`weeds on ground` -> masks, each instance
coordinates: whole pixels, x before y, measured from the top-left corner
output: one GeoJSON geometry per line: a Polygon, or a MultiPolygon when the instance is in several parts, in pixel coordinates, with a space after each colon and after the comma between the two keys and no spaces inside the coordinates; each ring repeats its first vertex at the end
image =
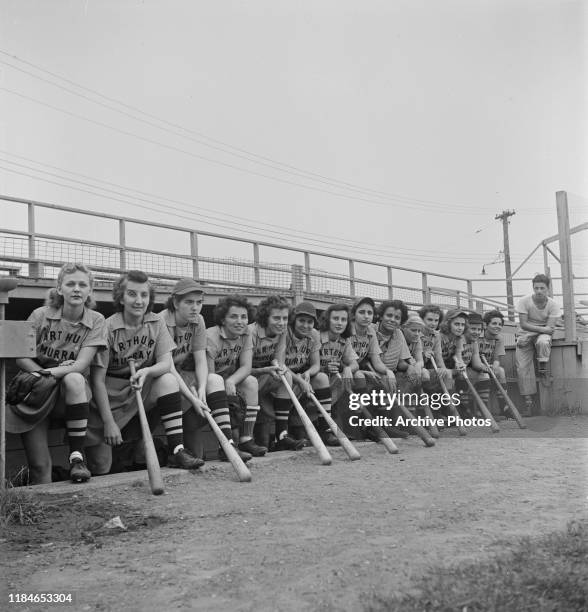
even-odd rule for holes
{"type": "Polygon", "coordinates": [[[45,512],[43,504],[37,500],[31,494],[17,488],[6,488],[0,492],[0,526],[5,527],[10,524],[30,525],[35,524],[44,518],[45,512]]]}
{"type": "Polygon", "coordinates": [[[568,524],[566,532],[550,534],[541,538],[524,538],[515,543],[512,550],[483,563],[443,568],[433,568],[419,580],[411,594],[394,597],[376,596],[365,608],[366,612],[577,612],[588,611],[588,521],[581,522],[573,520],[568,524]]]}

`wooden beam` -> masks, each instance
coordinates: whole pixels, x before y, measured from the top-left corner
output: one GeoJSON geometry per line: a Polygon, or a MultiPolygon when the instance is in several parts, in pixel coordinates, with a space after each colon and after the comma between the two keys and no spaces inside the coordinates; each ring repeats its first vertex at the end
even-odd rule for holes
{"type": "Polygon", "coordinates": [[[564,191],[557,191],[556,196],[557,212],[559,239],[563,302],[564,321],[565,337],[567,341],[575,341],[577,337],[574,304],[574,296],[571,247],[569,217],[567,198],[567,193],[564,191]]]}

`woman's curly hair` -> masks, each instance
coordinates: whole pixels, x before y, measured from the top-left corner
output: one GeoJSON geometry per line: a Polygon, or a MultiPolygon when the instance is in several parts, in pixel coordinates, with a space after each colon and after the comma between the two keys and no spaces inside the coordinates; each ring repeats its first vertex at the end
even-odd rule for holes
{"type": "Polygon", "coordinates": [[[335,304],[331,304],[321,315],[319,321],[319,331],[330,331],[330,321],[331,313],[335,311],[344,311],[347,313],[348,317],[347,325],[345,329],[341,334],[342,339],[350,337],[352,333],[351,320],[351,310],[348,304],[342,303],[335,304]]]}
{"type": "Polygon", "coordinates": [[[214,314],[213,314],[215,325],[222,326],[224,320],[231,307],[235,307],[246,308],[248,319],[252,319],[252,308],[246,297],[239,294],[232,294],[220,299],[214,310],[214,314]]]}
{"type": "Polygon", "coordinates": [[[400,325],[404,324],[408,318],[408,309],[405,303],[401,300],[394,299],[396,300],[386,300],[380,304],[377,311],[378,321],[381,321],[385,313],[388,308],[393,308],[401,311],[401,318],[400,325]]]}
{"type": "Polygon", "coordinates": [[[260,301],[258,305],[255,317],[256,322],[263,328],[267,327],[272,310],[277,309],[281,310],[286,309],[290,312],[290,303],[282,296],[275,294],[267,297],[260,301]]]}
{"type": "Polygon", "coordinates": [[[137,283],[147,283],[149,290],[149,303],[146,312],[150,312],[152,310],[155,299],[155,288],[145,272],[138,270],[130,270],[122,275],[114,284],[112,289],[113,307],[116,312],[123,312],[124,308],[122,301],[125,292],[129,281],[137,283]]]}
{"type": "Polygon", "coordinates": [[[50,289],[47,295],[45,305],[57,309],[64,305],[64,297],[57,292],[64,280],[65,276],[79,271],[87,275],[90,287],[90,293],[87,298],[84,305],[89,308],[94,308],[96,304],[92,296],[92,292],[94,281],[93,275],[91,271],[85,264],[79,262],[71,263],[71,262],[63,265],[58,274],[55,288],[50,289]]]}

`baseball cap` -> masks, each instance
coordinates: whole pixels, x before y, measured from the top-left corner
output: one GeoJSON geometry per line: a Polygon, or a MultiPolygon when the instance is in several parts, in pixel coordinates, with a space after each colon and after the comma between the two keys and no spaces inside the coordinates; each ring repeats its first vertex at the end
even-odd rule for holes
{"type": "Polygon", "coordinates": [[[314,318],[315,322],[318,321],[315,307],[312,303],[307,301],[304,301],[295,306],[293,313],[294,316],[302,315],[306,315],[314,318]]]}
{"type": "Polygon", "coordinates": [[[357,299],[354,304],[352,308],[352,313],[354,313],[361,304],[366,303],[370,305],[375,312],[376,309],[374,300],[370,297],[362,297],[358,299],[357,299]]]}
{"type": "Polygon", "coordinates": [[[203,293],[204,291],[201,285],[192,278],[181,278],[176,284],[172,291],[172,295],[185,295],[194,292],[203,293]]]}
{"type": "Polygon", "coordinates": [[[451,309],[449,310],[448,310],[445,316],[445,320],[448,321],[452,320],[460,316],[464,316],[467,321],[470,314],[466,311],[461,309],[451,309]]]}
{"type": "Polygon", "coordinates": [[[482,316],[479,313],[475,312],[470,312],[468,316],[468,322],[471,323],[477,323],[482,324],[483,322],[482,316]]]}
{"type": "Polygon", "coordinates": [[[411,314],[410,312],[406,321],[402,326],[403,327],[409,327],[412,325],[416,324],[422,327],[426,327],[423,321],[418,314],[411,312],[411,314]]]}

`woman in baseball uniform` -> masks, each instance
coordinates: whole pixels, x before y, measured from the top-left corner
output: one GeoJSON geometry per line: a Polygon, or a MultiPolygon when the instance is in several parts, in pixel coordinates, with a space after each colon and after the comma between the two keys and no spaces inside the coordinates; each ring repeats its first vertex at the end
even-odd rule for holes
{"type": "Polygon", "coordinates": [[[207,329],[207,358],[209,371],[222,377],[227,396],[232,397],[239,396],[246,404],[245,416],[243,420],[236,418],[234,409],[232,415],[238,422],[239,436],[239,449],[254,456],[264,456],[268,447],[257,445],[253,439],[254,429],[259,411],[258,394],[258,380],[251,374],[253,349],[251,334],[248,324],[250,316],[250,305],[246,298],[240,295],[234,294],[221,299],[213,312],[215,325],[207,329]]]}
{"type": "MultiPolygon", "coordinates": [[[[330,305],[323,313],[319,322],[319,326],[321,346],[319,351],[321,371],[327,374],[329,378],[333,404],[346,392],[350,394],[353,390],[353,375],[358,369],[357,356],[350,343],[351,330],[350,309],[347,304],[340,303],[330,305]]],[[[339,441],[326,425],[323,419],[319,419],[320,432],[326,444],[333,446],[339,445],[339,441]]]]}
{"type": "Polygon", "coordinates": [[[34,359],[25,358],[15,360],[22,370],[56,378],[59,383],[54,394],[39,408],[28,414],[25,406],[7,406],[7,432],[21,434],[29,466],[29,477],[31,484],[51,483],[51,458],[48,446],[48,431],[51,419],[65,420],[69,449],[69,467],[71,480],[75,482],[86,482],[90,477],[83,455],[91,393],[87,380],[91,363],[98,351],[103,351],[106,347],[104,317],[91,309],[93,280],[90,270],[82,263],[67,263],[61,269],[57,278],[57,286],[49,294],[47,305],[36,309],[28,318],[33,324],[36,336],[36,355],[34,359]]]}
{"type": "MultiPolygon", "coordinates": [[[[209,409],[212,416],[229,441],[233,443],[228,401],[222,377],[217,374],[209,373],[206,352],[207,339],[205,322],[201,314],[204,293],[201,285],[191,278],[183,278],[177,282],[166,304],[166,309],[159,313],[176,345],[172,352],[173,372],[176,376],[182,396],[184,438],[186,446],[194,455],[198,455],[198,432],[207,422],[201,411],[209,409]],[[195,396],[189,388],[193,386],[197,392],[195,396]]],[[[235,449],[244,461],[251,459],[251,455],[235,449]]]]}
{"type": "Polygon", "coordinates": [[[92,366],[92,380],[94,396],[90,418],[87,455],[93,473],[107,473],[110,469],[112,461],[111,447],[121,444],[123,440],[122,430],[137,413],[136,391],[140,389],[146,412],[157,407],[166,435],[170,453],[168,465],[185,469],[194,469],[203,465],[203,461],[184,448],[183,437],[181,396],[177,379],[172,372],[172,351],[176,346],[160,316],[152,312],[155,295],[154,287],[144,272],[133,270],[122,275],[114,284],[112,294],[115,313],[106,320],[108,350],[97,355],[92,366]],[[131,376],[129,360],[135,361],[136,374],[131,376]]]}
{"type": "Polygon", "coordinates": [[[251,374],[257,378],[260,410],[255,430],[257,443],[275,450],[298,450],[304,447],[304,442],[288,436],[288,420],[293,404],[280,376],[284,375],[289,385],[292,386],[292,377],[285,365],[286,344],[290,304],[280,295],[271,295],[260,301],[256,313],[256,321],[249,325],[253,349],[251,374]]]}
{"type": "Polygon", "coordinates": [[[424,391],[428,393],[443,391],[438,378],[441,378],[448,389],[452,388],[453,381],[451,373],[445,366],[442,353],[439,326],[443,319],[443,312],[440,307],[436,305],[428,304],[421,308],[418,313],[424,324],[421,340],[423,355],[424,368],[422,378],[424,391]],[[437,370],[433,367],[431,358],[434,359],[437,370]]]}
{"type": "MultiPolygon", "coordinates": [[[[320,350],[321,344],[320,335],[316,328],[318,324],[316,309],[311,302],[302,302],[294,307],[290,316],[287,333],[286,346],[285,364],[291,374],[295,392],[303,398],[313,394],[330,415],[332,401],[328,375],[320,370],[320,350]]],[[[292,436],[304,442],[303,426],[297,414],[290,416],[292,430],[299,433],[292,436]]],[[[305,405],[301,402],[312,420],[316,420],[316,409],[314,404],[305,405]]]]}

